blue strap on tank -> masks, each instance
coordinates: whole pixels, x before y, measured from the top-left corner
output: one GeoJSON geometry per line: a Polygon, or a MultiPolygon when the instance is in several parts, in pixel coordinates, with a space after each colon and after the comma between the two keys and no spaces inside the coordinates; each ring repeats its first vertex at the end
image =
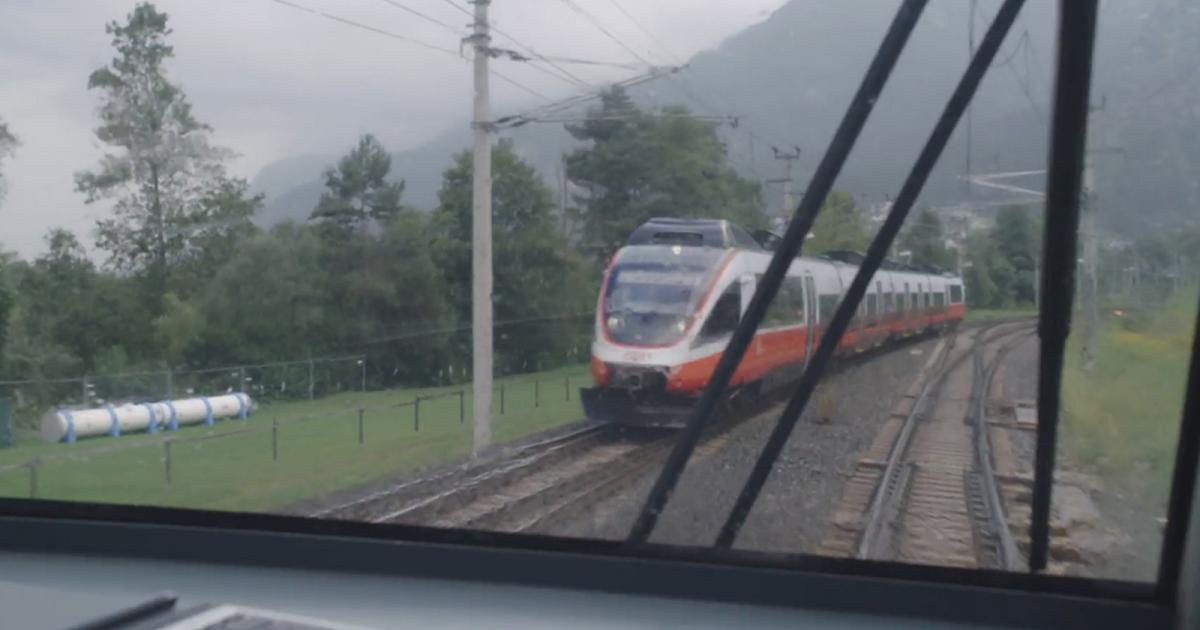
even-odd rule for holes
{"type": "Polygon", "coordinates": [[[238,393],[234,395],[238,402],[239,408],[238,416],[240,420],[247,420],[248,406],[246,403],[245,394],[238,393]]]}
{"type": "Polygon", "coordinates": [[[59,412],[64,418],[66,422],[67,428],[65,436],[65,442],[70,443],[74,443],[76,440],[76,434],[72,415],[70,411],[64,409],[59,412]]]}
{"type": "Polygon", "coordinates": [[[200,399],[206,409],[206,413],[204,421],[204,425],[212,426],[214,422],[212,405],[207,397],[201,397],[200,399]]]}
{"type": "Polygon", "coordinates": [[[172,401],[164,401],[164,404],[168,407],[170,414],[169,421],[167,428],[172,431],[178,430],[178,424],[177,411],[172,401]]]}
{"type": "Polygon", "coordinates": [[[110,404],[106,404],[105,408],[110,418],[110,435],[117,438],[120,434],[120,427],[118,417],[114,407],[110,404]]]}
{"type": "Polygon", "coordinates": [[[153,434],[158,432],[158,419],[153,407],[150,403],[143,403],[140,405],[147,410],[148,416],[148,421],[146,429],[147,432],[153,434]]]}

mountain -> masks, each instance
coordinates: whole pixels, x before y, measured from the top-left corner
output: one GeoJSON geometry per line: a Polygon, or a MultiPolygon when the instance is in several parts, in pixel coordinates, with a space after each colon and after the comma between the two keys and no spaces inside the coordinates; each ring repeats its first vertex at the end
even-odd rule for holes
{"type": "MultiPolygon", "coordinates": [[[[774,161],[771,146],[803,149],[794,178],[800,191],[815,168],[893,17],[898,1],[876,2],[871,10],[839,0],[792,0],[761,22],[692,57],[686,71],[633,88],[633,97],[648,108],[683,103],[699,114],[738,115],[739,125],[721,127],[732,163],[744,175],[762,180],[780,177],[782,164],[774,161]]],[[[970,2],[941,2],[928,5],[836,185],[871,204],[895,195],[968,61],[967,25],[970,2]]],[[[1171,105],[1140,102],[1136,95],[1188,70],[1200,54],[1197,40],[1174,22],[1197,25],[1194,9],[1181,0],[1140,0],[1136,2],[1104,2],[1098,42],[1097,89],[1109,89],[1112,115],[1093,123],[1094,130],[1112,126],[1111,135],[1172,139],[1167,122],[1194,135],[1198,96],[1194,79],[1187,88],[1168,87],[1171,105]]],[[[1044,169],[1048,139],[1056,16],[1054,2],[1028,2],[980,88],[971,108],[971,170],[976,173],[1044,169]]],[[[1110,164],[1097,166],[1098,195],[1113,202],[1100,208],[1122,226],[1122,207],[1148,196],[1173,209],[1162,214],[1174,216],[1190,194],[1200,201],[1196,182],[1185,175],[1188,168],[1200,165],[1195,152],[1200,142],[1189,139],[1170,153],[1176,161],[1169,173],[1147,168],[1145,187],[1110,164]]],[[[441,175],[453,154],[471,146],[466,123],[422,146],[394,154],[393,172],[407,181],[405,200],[418,208],[433,208],[441,175]]],[[[255,185],[273,191],[262,221],[307,217],[321,190],[317,157],[307,156],[270,165],[255,180],[255,185]]],[[[967,167],[965,124],[960,125],[924,189],[920,204],[943,205],[1008,198],[1007,194],[969,188],[960,180],[967,167]]],[[[504,133],[555,188],[562,154],[575,144],[560,125],[532,124],[504,133]]],[[[974,35],[978,44],[999,2],[981,2],[974,35]]],[[[781,204],[778,186],[767,186],[767,203],[773,210],[781,204]]],[[[322,157],[326,166],[335,158],[322,157]]]]}

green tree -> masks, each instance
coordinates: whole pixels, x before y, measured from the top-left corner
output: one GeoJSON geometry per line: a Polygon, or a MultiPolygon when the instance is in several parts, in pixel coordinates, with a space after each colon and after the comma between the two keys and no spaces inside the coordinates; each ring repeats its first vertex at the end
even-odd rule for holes
{"type": "Polygon", "coordinates": [[[1037,255],[1038,250],[1037,229],[1029,213],[1020,207],[1005,207],[998,212],[992,232],[992,239],[995,244],[996,252],[1005,264],[993,264],[993,272],[1001,275],[993,279],[1013,302],[1030,304],[1034,302],[1035,292],[1034,286],[1037,255]]]}
{"type": "Polygon", "coordinates": [[[16,293],[10,285],[9,276],[10,276],[8,256],[6,252],[0,251],[0,374],[4,374],[5,347],[8,337],[9,322],[16,303],[16,293]]]}
{"type": "Polygon", "coordinates": [[[103,199],[115,199],[112,217],[97,222],[97,245],[110,254],[110,260],[119,270],[136,272],[146,277],[151,308],[157,310],[169,285],[171,270],[196,252],[193,234],[218,232],[228,239],[237,238],[262,199],[249,196],[246,181],[227,177],[223,164],[233,153],[208,144],[209,127],[196,120],[184,92],[165,75],[164,62],[173,56],[173,47],[167,44],[167,16],[149,3],[141,3],[128,15],[125,25],[114,21],[105,27],[118,54],[109,65],[91,72],[87,86],[102,93],[96,138],[115,150],[105,154],[96,170],[76,173],[76,188],[90,204],[103,199]]]}
{"type": "Polygon", "coordinates": [[[317,205],[311,214],[311,218],[333,227],[342,236],[366,229],[373,220],[381,224],[398,215],[402,210],[401,199],[405,185],[403,180],[394,182],[388,180],[392,159],[373,135],[367,134],[361,137],[357,145],[333,167],[328,168],[324,174],[327,191],[322,194],[317,205]]]}
{"type": "Polygon", "coordinates": [[[197,307],[205,323],[201,341],[185,354],[190,364],[205,365],[300,357],[322,350],[320,334],[325,321],[333,318],[333,302],[326,293],[327,276],[321,262],[321,244],[314,230],[286,222],[276,226],[268,233],[255,235],[245,241],[216,273],[198,300],[197,307]]]}
{"type": "Polygon", "coordinates": [[[600,108],[590,111],[585,122],[567,128],[573,137],[588,144],[566,156],[567,178],[584,192],[573,197],[578,206],[572,213],[586,248],[602,259],[618,248],[636,227],[651,217],[723,218],[733,220],[748,228],[766,226],[759,183],[741,178],[728,164],[725,148],[712,124],[695,119],[685,107],[671,107],[656,115],[640,111],[624,91],[616,87],[603,95],[600,108]]]}
{"type": "MultiPolygon", "coordinates": [[[[534,170],[514,153],[511,142],[501,141],[493,151],[494,319],[501,324],[495,332],[496,366],[501,373],[526,371],[561,364],[580,342],[581,320],[594,296],[594,279],[587,277],[582,260],[555,226],[553,196],[534,170]]],[[[439,206],[433,217],[434,252],[444,274],[457,322],[471,322],[471,247],[473,162],[470,153],[462,152],[443,176],[439,206]]],[[[455,354],[464,362],[469,353],[466,336],[455,354]]]]}
{"type": "Polygon", "coordinates": [[[901,235],[899,241],[899,249],[909,251],[913,263],[935,266],[942,269],[950,270],[955,268],[957,258],[956,253],[945,245],[945,235],[941,220],[933,210],[927,208],[921,210],[901,235]]]}
{"type": "Polygon", "coordinates": [[[4,160],[11,156],[19,144],[19,140],[10,130],[6,122],[0,117],[0,199],[3,199],[6,187],[2,169],[4,160]]]}
{"type": "Polygon", "coordinates": [[[870,239],[864,224],[863,213],[851,195],[843,191],[833,190],[827,197],[803,247],[805,253],[817,255],[831,250],[843,250],[864,251],[870,239]]]}
{"type": "Polygon", "coordinates": [[[153,320],[153,330],[163,357],[169,366],[179,365],[184,359],[186,351],[201,338],[205,325],[205,320],[197,308],[191,304],[180,299],[176,294],[168,292],[163,298],[162,314],[153,320]]]}

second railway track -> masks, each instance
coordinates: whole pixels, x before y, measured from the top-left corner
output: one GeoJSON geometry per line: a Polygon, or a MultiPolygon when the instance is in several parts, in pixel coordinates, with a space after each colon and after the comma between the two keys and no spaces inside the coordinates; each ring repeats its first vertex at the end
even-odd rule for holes
{"type": "Polygon", "coordinates": [[[1009,531],[1003,492],[994,472],[985,409],[995,368],[1010,349],[1033,333],[1032,324],[1023,322],[962,330],[946,340],[940,352],[930,359],[900,408],[886,424],[849,481],[821,547],[821,553],[959,567],[1015,568],[1022,559],[1009,531]]]}

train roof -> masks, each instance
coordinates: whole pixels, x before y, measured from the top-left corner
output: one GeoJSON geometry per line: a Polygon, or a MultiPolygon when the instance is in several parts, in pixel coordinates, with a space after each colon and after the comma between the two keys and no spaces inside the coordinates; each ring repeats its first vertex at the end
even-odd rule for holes
{"type": "Polygon", "coordinates": [[[672,245],[763,250],[762,244],[743,228],[728,220],[702,219],[653,218],[634,230],[628,240],[627,245],[672,245]]]}
{"type": "MultiPolygon", "coordinates": [[[[675,245],[701,247],[728,248],[770,252],[774,251],[780,239],[778,235],[765,230],[757,230],[752,233],[731,221],[722,219],[688,219],[659,217],[651,219],[633,231],[626,245],[675,245]]],[[[886,270],[943,275],[947,275],[948,271],[932,265],[904,263],[886,258],[881,267],[886,270]]],[[[819,254],[818,258],[860,266],[865,257],[864,253],[848,250],[832,250],[819,254]]]]}

